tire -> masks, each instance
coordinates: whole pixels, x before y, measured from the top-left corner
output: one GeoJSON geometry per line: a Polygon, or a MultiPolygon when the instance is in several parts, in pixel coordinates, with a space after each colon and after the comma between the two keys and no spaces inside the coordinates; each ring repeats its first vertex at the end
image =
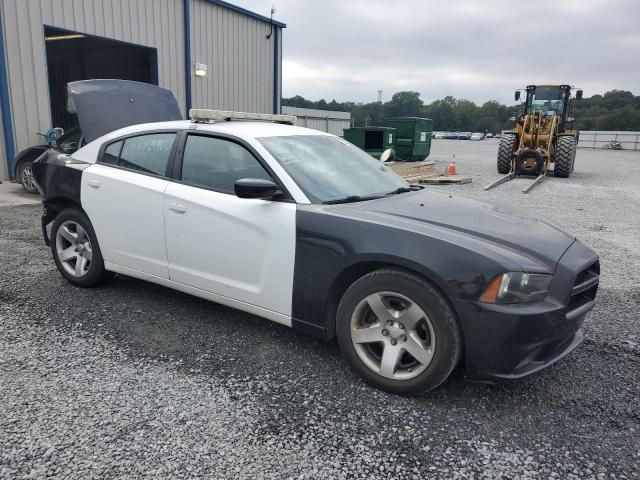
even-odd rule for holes
{"type": "Polygon", "coordinates": [[[507,174],[511,169],[511,162],[516,144],[517,136],[512,134],[501,136],[497,156],[497,171],[501,174],[507,174]]]}
{"type": "Polygon", "coordinates": [[[32,161],[25,160],[19,164],[16,173],[16,179],[21,185],[24,190],[29,193],[38,193],[37,187],[36,187],[33,179],[32,170],[32,161]]]}
{"type": "Polygon", "coordinates": [[[88,288],[97,286],[113,277],[113,273],[105,270],[104,263],[96,236],[91,224],[85,213],[79,208],[74,207],[63,210],[54,220],[51,231],[51,248],[54,260],[58,269],[64,278],[72,284],[79,287],[88,288]]]}
{"type": "Polygon", "coordinates": [[[336,333],[341,350],[348,363],[368,383],[387,392],[404,395],[415,395],[434,389],[447,379],[460,360],[462,349],[462,335],[454,313],[446,299],[431,283],[412,273],[394,269],[382,269],[367,274],[352,284],[343,296],[338,307],[336,333]]]}
{"type": "Polygon", "coordinates": [[[571,136],[559,136],[554,161],[554,176],[561,178],[568,178],[572,172],[575,158],[576,146],[575,137],[571,136]]]}

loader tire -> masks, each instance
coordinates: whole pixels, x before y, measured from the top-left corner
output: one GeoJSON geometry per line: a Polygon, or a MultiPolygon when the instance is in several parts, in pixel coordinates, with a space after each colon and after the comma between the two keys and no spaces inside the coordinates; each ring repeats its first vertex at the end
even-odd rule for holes
{"type": "Polygon", "coordinates": [[[501,174],[507,174],[511,169],[511,163],[517,139],[516,135],[509,134],[507,135],[503,135],[500,140],[497,157],[497,171],[501,174]]]}
{"type": "Polygon", "coordinates": [[[576,139],[572,136],[560,136],[558,139],[554,165],[554,177],[568,178],[573,170],[573,166],[576,152],[576,139]]]}

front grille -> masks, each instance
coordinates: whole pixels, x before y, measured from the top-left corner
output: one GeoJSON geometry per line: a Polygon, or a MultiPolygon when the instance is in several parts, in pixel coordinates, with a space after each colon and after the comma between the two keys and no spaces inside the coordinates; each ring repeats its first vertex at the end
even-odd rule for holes
{"type": "Polygon", "coordinates": [[[599,282],[600,266],[599,261],[597,261],[583,270],[577,275],[570,295],[568,309],[571,312],[594,300],[597,292],[599,282]]]}
{"type": "Polygon", "coordinates": [[[600,266],[599,261],[597,261],[591,265],[578,274],[575,281],[574,286],[578,285],[589,279],[593,275],[599,276],[600,272],[600,266]]]}

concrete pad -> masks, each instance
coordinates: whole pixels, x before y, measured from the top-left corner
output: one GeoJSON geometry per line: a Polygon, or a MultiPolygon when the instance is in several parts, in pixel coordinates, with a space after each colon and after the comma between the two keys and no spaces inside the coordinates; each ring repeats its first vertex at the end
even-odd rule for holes
{"type": "Polygon", "coordinates": [[[20,184],[7,181],[3,181],[0,185],[0,207],[9,206],[33,204],[37,204],[41,203],[41,197],[38,193],[32,194],[25,192],[22,188],[20,184]]]}

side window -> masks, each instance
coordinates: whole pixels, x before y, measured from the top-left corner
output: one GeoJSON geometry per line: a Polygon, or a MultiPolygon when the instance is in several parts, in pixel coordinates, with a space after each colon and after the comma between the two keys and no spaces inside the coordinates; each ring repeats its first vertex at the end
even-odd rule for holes
{"type": "Polygon", "coordinates": [[[203,187],[221,191],[233,193],[235,181],[242,178],[257,178],[271,180],[271,177],[253,155],[243,147],[233,142],[222,139],[196,135],[188,135],[184,151],[182,166],[182,181],[194,186],[203,187]]]}
{"type": "Polygon", "coordinates": [[[127,138],[124,142],[118,162],[119,166],[142,172],[165,176],[166,169],[175,135],[174,133],[159,133],[127,138]]]}
{"type": "Polygon", "coordinates": [[[105,149],[100,162],[123,167],[141,172],[164,176],[169,159],[176,133],[159,133],[132,137],[117,141],[108,145],[105,149]]]}
{"type": "Polygon", "coordinates": [[[109,164],[117,165],[123,141],[118,141],[107,146],[103,154],[101,162],[109,164]]]}

